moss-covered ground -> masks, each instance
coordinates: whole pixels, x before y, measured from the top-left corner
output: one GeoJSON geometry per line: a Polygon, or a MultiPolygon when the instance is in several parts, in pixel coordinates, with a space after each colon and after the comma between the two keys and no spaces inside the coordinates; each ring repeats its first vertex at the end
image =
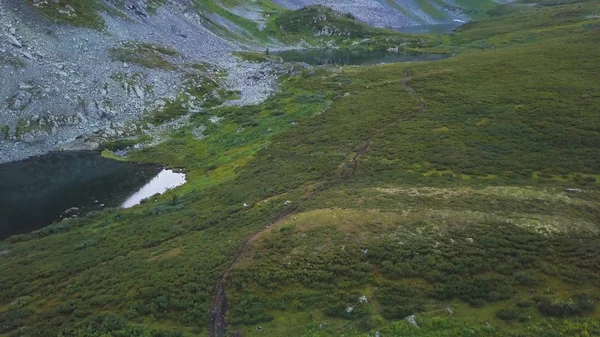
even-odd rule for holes
{"type": "Polygon", "coordinates": [[[52,225],[36,232],[11,237],[0,244],[0,336],[205,336],[214,326],[211,316],[218,283],[223,284],[227,299],[224,319],[229,336],[394,336],[600,336],[600,243],[600,147],[599,94],[600,24],[588,14],[597,12],[598,1],[532,6],[514,4],[498,9],[494,18],[465,26],[455,36],[438,37],[439,47],[459,53],[454,57],[437,62],[396,64],[380,66],[309,69],[301,75],[281,77],[281,91],[258,106],[217,108],[191,117],[190,125],[174,132],[165,143],[130,153],[129,160],[161,163],[186,170],[187,184],[131,209],[111,209],[52,225]],[[202,125],[205,138],[201,141],[192,131],[202,125]],[[403,318],[414,314],[418,329],[403,318]],[[530,39],[511,38],[532,33],[530,39]]]}

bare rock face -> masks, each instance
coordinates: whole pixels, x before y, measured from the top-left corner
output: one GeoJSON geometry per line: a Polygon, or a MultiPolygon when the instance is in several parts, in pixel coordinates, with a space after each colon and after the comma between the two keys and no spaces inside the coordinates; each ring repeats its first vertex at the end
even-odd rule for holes
{"type": "Polygon", "coordinates": [[[91,118],[96,119],[108,119],[113,117],[114,115],[110,108],[105,105],[102,101],[88,101],[84,107],[84,115],[91,118]]]}
{"type": "Polygon", "coordinates": [[[92,142],[88,142],[81,139],[74,139],[62,143],[58,146],[60,150],[69,151],[94,150],[96,150],[99,148],[99,144],[96,142],[90,141],[92,142]]]}
{"type": "Polygon", "coordinates": [[[20,136],[20,140],[26,143],[32,143],[41,142],[47,139],[50,135],[48,131],[44,130],[32,130],[30,131],[25,133],[20,136]]]}
{"type": "Polygon", "coordinates": [[[21,43],[14,35],[10,34],[7,34],[5,35],[8,40],[10,44],[18,48],[22,48],[22,44],[21,43]]]}
{"type": "MultiPolygon", "coordinates": [[[[70,19],[83,14],[77,6],[70,7],[57,0],[0,0],[0,154],[0,163],[15,161],[61,149],[91,149],[108,140],[128,136],[140,130],[142,117],[164,109],[165,103],[174,101],[188,90],[187,75],[203,72],[189,65],[208,64],[228,75],[217,80],[223,89],[240,92],[238,98],[225,103],[232,105],[259,104],[276,90],[276,77],[262,64],[247,63],[230,54],[243,48],[238,43],[216,34],[199,13],[194,10],[190,0],[102,0],[103,4],[122,10],[128,19],[98,11],[104,25],[103,30],[69,25],[70,19]],[[144,62],[116,61],[110,51],[126,44],[152,45],[177,52],[177,56],[162,55],[171,65],[166,68],[147,66],[144,62]],[[62,20],[48,20],[38,14],[41,9],[56,9],[50,14],[62,20]]],[[[191,96],[184,104],[189,113],[198,113],[207,108],[202,103],[204,99],[225,100],[220,91],[211,91],[201,99],[191,96]]],[[[264,20],[263,15],[258,13],[251,20],[264,20]]],[[[201,130],[197,130],[197,137],[203,138],[201,130]]],[[[161,127],[155,132],[165,132],[161,127]]]]}

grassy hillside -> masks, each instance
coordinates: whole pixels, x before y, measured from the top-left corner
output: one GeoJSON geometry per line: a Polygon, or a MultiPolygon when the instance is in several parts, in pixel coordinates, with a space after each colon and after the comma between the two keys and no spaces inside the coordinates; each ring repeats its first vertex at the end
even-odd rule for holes
{"type": "Polygon", "coordinates": [[[465,26],[456,35],[438,39],[435,48],[460,53],[443,61],[378,66],[310,69],[300,75],[281,77],[281,91],[259,106],[219,108],[193,116],[189,126],[174,133],[168,142],[132,153],[130,160],[165,163],[188,171],[188,184],[126,211],[112,209],[50,226],[37,232],[12,237],[0,244],[0,336],[219,336],[225,329],[228,336],[373,336],[378,332],[384,336],[599,336],[600,260],[600,145],[599,94],[600,25],[597,1],[537,6],[508,5],[497,9],[492,19],[465,26]],[[194,138],[192,129],[204,124],[206,140],[194,138]],[[414,314],[417,328],[403,318],[414,314]]]}

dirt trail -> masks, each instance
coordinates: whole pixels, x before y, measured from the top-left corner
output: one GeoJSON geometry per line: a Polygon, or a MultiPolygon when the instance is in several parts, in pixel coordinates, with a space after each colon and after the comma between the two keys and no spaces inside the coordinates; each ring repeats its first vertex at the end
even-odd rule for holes
{"type": "Polygon", "coordinates": [[[299,208],[296,206],[286,211],[277,217],[275,221],[274,221],[263,229],[256,232],[245,239],[236,254],[234,259],[224,271],[220,275],[215,297],[210,314],[208,330],[209,332],[209,337],[224,337],[226,334],[226,325],[225,318],[227,310],[227,303],[226,288],[228,279],[231,275],[232,271],[244,254],[249,243],[257,236],[272,226],[286,219],[299,208]]]}
{"type": "MultiPolygon", "coordinates": [[[[284,220],[297,211],[298,206],[286,211],[275,219],[271,224],[247,237],[243,242],[229,266],[220,274],[215,297],[210,314],[208,330],[209,332],[209,337],[224,337],[226,334],[226,324],[225,319],[228,306],[226,292],[227,283],[232,271],[246,251],[248,244],[260,234],[272,226],[284,220]]],[[[360,156],[368,151],[372,143],[373,139],[383,134],[387,127],[397,125],[403,118],[399,118],[380,130],[376,134],[365,142],[357,152],[353,158],[353,175],[358,168],[360,156]]],[[[413,75],[410,71],[406,71],[405,75],[402,79],[402,84],[410,95],[419,101],[419,113],[425,112],[425,104],[413,88],[408,85],[408,78],[413,75]]],[[[309,199],[320,190],[315,190],[304,198],[309,199]]]]}
{"type": "MultiPolygon", "coordinates": [[[[354,175],[358,168],[359,162],[358,160],[360,156],[368,151],[373,139],[383,134],[387,127],[394,126],[400,122],[402,118],[398,118],[390,124],[384,128],[380,129],[374,136],[367,140],[363,146],[359,150],[353,158],[353,166],[352,175],[354,175]]],[[[419,113],[423,113],[426,109],[426,105],[413,88],[407,83],[410,76],[412,76],[412,72],[409,70],[405,71],[405,75],[402,79],[402,84],[405,88],[408,93],[414,98],[418,100],[419,104],[419,113]]]]}

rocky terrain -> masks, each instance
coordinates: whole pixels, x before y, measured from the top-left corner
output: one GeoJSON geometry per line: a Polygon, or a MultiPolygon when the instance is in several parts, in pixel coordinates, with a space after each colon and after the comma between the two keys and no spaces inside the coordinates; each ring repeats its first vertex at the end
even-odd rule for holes
{"type": "MultiPolygon", "coordinates": [[[[184,90],[182,77],[198,71],[192,65],[212,64],[228,75],[218,84],[229,90],[238,92],[239,98],[229,104],[246,105],[260,102],[273,91],[274,77],[267,74],[263,65],[246,63],[232,56],[231,51],[241,50],[239,45],[218,36],[205,27],[197,13],[188,9],[185,2],[171,2],[157,9],[155,14],[143,12],[133,6],[126,19],[104,13],[105,29],[101,31],[52,23],[21,0],[10,0],[0,2],[0,121],[0,163],[17,160],[59,149],[93,149],[98,147],[98,139],[129,135],[141,126],[136,122],[143,116],[164,106],[175,99],[184,90]],[[168,58],[169,67],[152,67],[116,60],[110,51],[129,43],[142,43],[165,47],[176,52],[168,58]],[[96,141],[85,142],[90,136],[96,141]]],[[[151,124],[143,123],[143,128],[153,128],[151,124]]],[[[192,112],[198,109],[188,106],[192,112]]]]}
{"type": "Polygon", "coordinates": [[[465,15],[453,5],[430,7],[428,15],[423,6],[411,1],[364,1],[278,0],[271,3],[238,2],[234,7],[211,1],[198,3],[187,0],[155,1],[151,0],[103,1],[5,0],[0,3],[0,135],[0,163],[14,161],[55,150],[95,149],[108,139],[134,137],[143,134],[154,135],[165,131],[164,118],[151,117],[170,109],[179,109],[175,117],[183,116],[182,109],[190,113],[197,113],[218,105],[243,105],[260,103],[275,90],[275,73],[283,68],[271,64],[247,62],[232,55],[235,51],[288,48],[273,37],[264,33],[271,15],[267,11],[279,5],[292,10],[309,4],[323,4],[351,14],[359,20],[381,27],[392,27],[466,19],[465,15]],[[189,77],[195,80],[191,89],[189,77]]]}
{"type": "Polygon", "coordinates": [[[437,24],[444,21],[451,21],[455,19],[463,21],[468,19],[467,15],[454,4],[450,1],[443,1],[447,5],[441,6],[437,1],[430,4],[439,15],[428,12],[417,1],[411,0],[379,0],[375,1],[355,0],[342,1],[330,0],[275,0],[275,2],[287,8],[296,9],[310,5],[318,4],[327,6],[342,12],[352,13],[356,18],[369,24],[378,27],[383,27],[396,28],[414,25],[427,24],[437,24]]]}

